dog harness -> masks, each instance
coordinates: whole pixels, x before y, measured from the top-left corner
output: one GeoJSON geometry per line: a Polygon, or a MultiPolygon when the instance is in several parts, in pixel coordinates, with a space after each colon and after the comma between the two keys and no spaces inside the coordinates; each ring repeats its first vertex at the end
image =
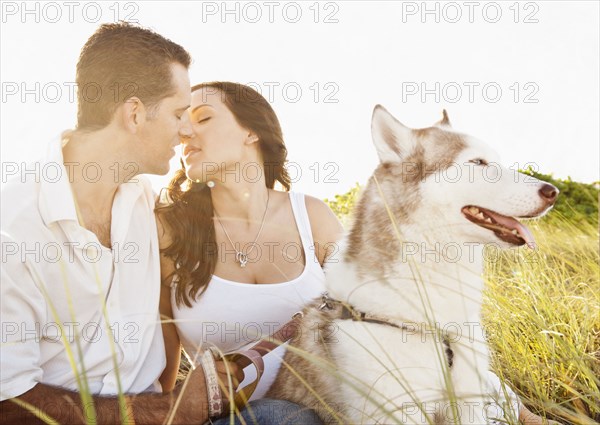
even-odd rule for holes
{"type": "MultiPolygon", "coordinates": [[[[349,304],[330,298],[327,292],[323,292],[321,299],[321,303],[318,308],[320,310],[334,310],[334,305],[338,305],[342,307],[341,314],[337,319],[346,320],[359,321],[390,326],[405,330],[411,330],[406,325],[395,323],[386,318],[359,311],[349,304]]],[[[442,342],[444,346],[446,361],[448,368],[452,368],[453,365],[454,353],[450,345],[450,340],[447,335],[442,335],[442,342]]]]}

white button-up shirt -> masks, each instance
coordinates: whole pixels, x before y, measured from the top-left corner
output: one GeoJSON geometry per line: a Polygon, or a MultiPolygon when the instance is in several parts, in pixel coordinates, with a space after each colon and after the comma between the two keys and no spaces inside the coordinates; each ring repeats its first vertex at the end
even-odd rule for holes
{"type": "Polygon", "coordinates": [[[40,383],[82,391],[84,378],[92,394],[113,395],[118,393],[118,384],[124,393],[139,393],[145,391],[161,391],[157,380],[166,363],[158,310],[160,287],[159,250],[154,212],[154,197],[149,181],[142,176],[119,186],[112,205],[111,248],[103,247],[95,235],[80,225],[62,155],[62,141],[55,141],[35,172],[24,173],[6,184],[2,191],[1,220],[1,282],[0,401],[18,396],[40,383]]]}

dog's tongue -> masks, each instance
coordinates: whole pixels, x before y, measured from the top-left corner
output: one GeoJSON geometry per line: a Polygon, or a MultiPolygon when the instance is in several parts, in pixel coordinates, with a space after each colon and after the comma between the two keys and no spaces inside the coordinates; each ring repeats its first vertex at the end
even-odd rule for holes
{"type": "Polygon", "coordinates": [[[518,232],[520,237],[524,240],[529,248],[534,249],[536,246],[534,238],[530,230],[516,219],[496,213],[490,210],[486,210],[487,214],[488,214],[499,224],[509,229],[514,229],[518,232]]]}

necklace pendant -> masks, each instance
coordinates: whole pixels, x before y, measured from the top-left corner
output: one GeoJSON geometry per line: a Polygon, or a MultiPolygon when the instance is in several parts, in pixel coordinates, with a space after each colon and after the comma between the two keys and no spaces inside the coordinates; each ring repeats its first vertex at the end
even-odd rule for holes
{"type": "Polygon", "coordinates": [[[236,253],[235,261],[239,262],[241,268],[245,268],[248,261],[248,254],[252,252],[260,236],[264,226],[267,213],[269,205],[269,192],[267,189],[267,200],[265,208],[258,233],[257,234],[252,245],[246,253],[237,251],[236,246],[231,239],[225,227],[221,221],[220,217],[216,209],[213,209],[214,215],[219,223],[224,233],[228,240],[231,244],[236,253]]]}
{"type": "Polygon", "coordinates": [[[247,254],[240,252],[236,252],[236,260],[240,263],[240,267],[243,268],[245,268],[248,260],[247,254]]]}

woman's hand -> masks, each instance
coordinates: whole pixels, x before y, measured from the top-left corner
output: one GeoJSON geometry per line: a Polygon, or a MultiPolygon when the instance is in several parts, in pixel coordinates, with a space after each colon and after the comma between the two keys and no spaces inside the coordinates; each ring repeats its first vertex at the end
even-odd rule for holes
{"type": "Polygon", "coordinates": [[[229,396],[231,393],[234,397],[239,385],[244,380],[244,373],[241,367],[240,367],[235,363],[220,359],[222,360],[215,360],[216,368],[220,386],[223,397],[223,413],[227,412],[229,409],[229,396]],[[229,374],[231,377],[231,387],[229,384],[229,374]]]}
{"type": "Polygon", "coordinates": [[[234,394],[239,385],[244,379],[244,373],[241,367],[240,367],[235,363],[221,359],[215,361],[216,368],[218,377],[221,385],[222,391],[225,395],[229,390],[229,382],[228,375],[231,375],[232,386],[231,387],[234,394]]]}
{"type": "MultiPolygon", "coordinates": [[[[176,411],[174,418],[176,422],[182,417],[187,418],[192,418],[196,421],[203,423],[209,418],[208,398],[209,396],[207,388],[205,375],[203,367],[199,366],[190,372],[184,381],[175,387],[174,393],[176,397],[181,399],[180,412],[176,411]],[[180,418],[178,414],[182,415],[180,418]]],[[[225,414],[229,411],[229,404],[228,395],[231,391],[234,395],[238,387],[244,376],[243,370],[236,364],[222,360],[215,360],[215,366],[223,400],[223,408],[222,413],[225,414]],[[231,376],[231,387],[229,384],[228,374],[231,376]]]]}

